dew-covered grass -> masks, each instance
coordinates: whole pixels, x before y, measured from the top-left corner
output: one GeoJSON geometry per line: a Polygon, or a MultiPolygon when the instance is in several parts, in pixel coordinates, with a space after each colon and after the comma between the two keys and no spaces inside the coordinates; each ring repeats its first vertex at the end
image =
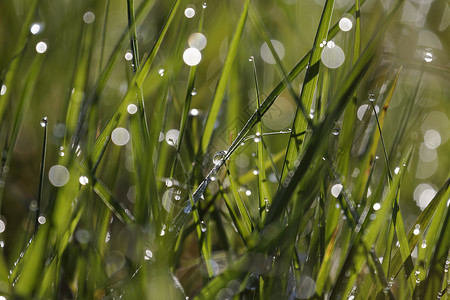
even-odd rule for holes
{"type": "Polygon", "coordinates": [[[450,228],[450,132],[449,5],[445,1],[367,0],[186,1],[106,0],[101,1],[11,0],[0,2],[0,153],[0,299],[450,299],[450,228]]]}

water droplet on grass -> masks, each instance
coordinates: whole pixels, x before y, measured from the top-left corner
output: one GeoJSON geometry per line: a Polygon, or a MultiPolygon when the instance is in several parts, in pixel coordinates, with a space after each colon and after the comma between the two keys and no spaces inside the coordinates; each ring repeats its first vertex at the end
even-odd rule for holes
{"type": "Polygon", "coordinates": [[[138,107],[134,104],[129,104],[127,107],[127,112],[132,115],[136,113],[138,109],[138,107]]]}
{"type": "Polygon", "coordinates": [[[61,165],[55,165],[50,168],[49,173],[49,179],[52,185],[53,185],[57,187],[61,187],[65,185],[69,180],[70,176],[69,172],[67,168],[61,165]]]}
{"type": "Polygon", "coordinates": [[[426,48],[424,54],[424,58],[425,62],[431,62],[433,59],[433,53],[431,48],[426,48]]]}
{"type": "Polygon", "coordinates": [[[118,146],[122,146],[127,144],[130,138],[129,132],[124,128],[120,127],[114,129],[111,134],[111,139],[114,144],[118,146]]]}
{"type": "Polygon", "coordinates": [[[198,49],[194,48],[191,47],[191,48],[186,49],[183,54],[183,61],[189,66],[195,66],[199,64],[202,58],[201,52],[198,49]]]}
{"type": "Polygon", "coordinates": [[[375,95],[374,93],[369,93],[368,98],[370,102],[374,102],[376,100],[375,95]]]}
{"type": "Polygon", "coordinates": [[[80,184],[83,185],[87,185],[89,182],[89,180],[87,176],[80,176],[79,179],[80,184]]]}
{"type": "Polygon", "coordinates": [[[36,44],[36,51],[41,54],[46,52],[47,50],[47,44],[45,42],[41,41],[36,44]]]}
{"type": "Polygon", "coordinates": [[[197,95],[197,91],[194,87],[191,92],[192,97],[193,96],[197,95]]]}
{"type": "Polygon", "coordinates": [[[5,85],[3,85],[1,86],[0,95],[5,95],[5,94],[7,90],[7,86],[5,85]]]}
{"type": "Polygon", "coordinates": [[[249,59],[250,62],[253,62],[254,60],[254,56],[250,56],[249,59]]]}
{"type": "Polygon", "coordinates": [[[337,198],[341,192],[343,187],[341,184],[336,184],[332,186],[331,190],[331,194],[335,197],[337,198]]]}
{"type": "Polygon", "coordinates": [[[247,189],[245,192],[246,196],[250,196],[252,194],[251,190],[247,189]]]}
{"type": "Polygon", "coordinates": [[[198,116],[199,114],[199,113],[198,109],[191,109],[190,114],[192,116],[198,116]]]}
{"type": "Polygon", "coordinates": [[[34,35],[38,34],[41,30],[41,25],[38,23],[33,23],[30,28],[30,32],[34,35]]]}
{"type": "Polygon", "coordinates": [[[222,163],[225,158],[227,154],[227,151],[225,150],[223,150],[216,153],[213,158],[213,163],[214,165],[218,165],[222,164],[222,163]]]}
{"type": "Polygon", "coordinates": [[[166,70],[162,69],[160,69],[159,68],[158,73],[161,77],[164,76],[164,71],[166,70]]]}
{"type": "Polygon", "coordinates": [[[202,232],[206,232],[207,230],[207,226],[205,222],[203,221],[201,221],[200,224],[200,228],[202,232]]]}
{"type": "Polygon", "coordinates": [[[89,11],[85,13],[83,17],[83,21],[87,24],[90,24],[94,22],[95,18],[95,14],[92,12],[89,11]]]}
{"type": "Polygon", "coordinates": [[[5,231],[6,227],[6,225],[4,221],[0,219],[0,233],[3,233],[5,231]]]}
{"type": "Polygon", "coordinates": [[[179,131],[175,129],[171,129],[169,130],[168,130],[165,137],[167,144],[174,147],[177,146],[179,137],[179,131]]]}
{"type": "Polygon", "coordinates": [[[188,18],[193,18],[195,15],[195,9],[191,7],[187,7],[184,12],[184,15],[188,18]]]}
{"type": "Polygon", "coordinates": [[[205,1],[202,5],[202,8],[205,9],[207,8],[207,4],[205,1]]]}
{"type": "Polygon", "coordinates": [[[381,208],[381,204],[380,203],[376,203],[373,205],[373,209],[376,211],[380,209],[381,208]]]}
{"type": "Polygon", "coordinates": [[[322,50],[321,57],[322,63],[327,67],[331,69],[335,69],[339,67],[344,63],[345,59],[345,55],[342,49],[338,46],[332,41],[328,41],[326,47],[322,50]]]}
{"type": "Polygon", "coordinates": [[[205,36],[201,33],[194,33],[190,35],[188,39],[188,43],[190,47],[200,50],[202,50],[206,47],[207,43],[207,40],[205,36]]]}
{"type": "Polygon", "coordinates": [[[349,31],[352,27],[353,26],[352,22],[349,18],[345,17],[343,17],[339,22],[339,28],[343,31],[349,31]]]}
{"type": "Polygon", "coordinates": [[[41,215],[42,216],[39,216],[38,221],[39,225],[40,223],[41,225],[46,223],[46,217],[41,215]]]}
{"type": "Polygon", "coordinates": [[[334,129],[333,129],[332,133],[334,136],[338,136],[339,135],[341,130],[339,129],[341,128],[336,128],[334,129]]]}
{"type": "Polygon", "coordinates": [[[125,60],[130,61],[133,59],[133,53],[132,55],[131,51],[127,51],[124,56],[125,60]]]}
{"type": "Polygon", "coordinates": [[[41,127],[47,127],[48,123],[48,121],[47,117],[45,117],[41,119],[40,123],[41,127]]]}

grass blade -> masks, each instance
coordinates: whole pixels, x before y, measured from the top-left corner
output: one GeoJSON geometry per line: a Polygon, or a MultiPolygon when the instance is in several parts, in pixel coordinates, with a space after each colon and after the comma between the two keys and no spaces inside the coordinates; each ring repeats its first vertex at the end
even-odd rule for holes
{"type": "Polygon", "coordinates": [[[216,87],[211,105],[206,119],[201,142],[201,149],[202,153],[206,153],[207,148],[211,139],[215,122],[220,109],[232,68],[237,52],[239,43],[241,38],[246,21],[250,1],[246,0],[233,37],[231,42],[229,48],[219,80],[216,87]]]}
{"type": "MultiPolygon", "coordinates": [[[[320,46],[323,40],[327,40],[329,27],[331,22],[332,13],[334,4],[334,0],[327,0],[324,7],[315,38],[308,64],[308,68],[305,77],[302,90],[300,96],[300,102],[308,112],[311,108],[311,107],[318,80],[320,65],[320,57],[322,50],[320,46]]],[[[289,171],[295,169],[294,165],[297,159],[304,140],[304,136],[298,134],[306,130],[308,122],[306,118],[299,113],[299,109],[297,109],[294,120],[292,131],[288,145],[287,152],[281,176],[282,180],[285,179],[289,171]]]]}

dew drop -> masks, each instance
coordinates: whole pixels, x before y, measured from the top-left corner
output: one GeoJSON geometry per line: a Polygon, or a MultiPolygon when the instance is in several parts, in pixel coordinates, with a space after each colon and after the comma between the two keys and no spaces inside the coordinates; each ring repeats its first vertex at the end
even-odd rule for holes
{"type": "Polygon", "coordinates": [[[374,93],[369,93],[368,98],[370,102],[374,102],[376,100],[375,95],[374,93]]]}
{"type": "Polygon", "coordinates": [[[343,17],[339,22],[339,28],[343,31],[349,31],[352,27],[353,26],[352,22],[349,18],[345,17],[343,17]]]}
{"type": "Polygon", "coordinates": [[[5,85],[3,85],[1,86],[0,95],[4,95],[5,94],[7,90],[7,86],[5,85]]]}
{"type": "Polygon", "coordinates": [[[124,56],[125,60],[130,61],[133,59],[133,53],[132,55],[131,51],[127,51],[124,56]]]}
{"type": "Polygon", "coordinates": [[[161,77],[164,76],[164,71],[166,70],[162,69],[160,69],[159,68],[158,73],[161,77]]]}
{"type": "Polygon", "coordinates": [[[89,182],[89,180],[87,176],[80,176],[79,179],[80,184],[83,185],[87,185],[89,182]]]}
{"type": "Polygon", "coordinates": [[[30,32],[34,35],[38,34],[41,30],[41,25],[38,23],[33,23],[30,28],[30,32]]]}
{"type": "Polygon", "coordinates": [[[36,44],[36,51],[41,54],[46,52],[47,50],[47,44],[45,42],[41,41],[36,44]]]}
{"type": "Polygon", "coordinates": [[[333,129],[332,133],[334,136],[338,136],[339,135],[341,130],[338,128],[334,128],[336,129],[333,129]]]}
{"type": "Polygon", "coordinates": [[[253,175],[259,175],[259,170],[255,169],[252,171],[253,175]]]}
{"type": "Polygon", "coordinates": [[[186,49],[183,54],[183,61],[189,66],[195,66],[199,64],[202,58],[201,52],[198,49],[194,48],[191,47],[191,48],[186,49]]]}
{"type": "Polygon", "coordinates": [[[335,197],[337,198],[341,192],[343,187],[341,184],[336,184],[332,186],[331,190],[331,194],[335,197]]]}
{"type": "Polygon", "coordinates": [[[0,233],[3,233],[5,231],[6,227],[6,225],[4,221],[0,219],[0,233]]]}
{"type": "Polygon", "coordinates": [[[195,9],[191,7],[187,7],[184,12],[185,16],[188,18],[193,18],[195,15],[195,9]]]}
{"type": "Polygon", "coordinates": [[[200,224],[200,228],[202,232],[206,232],[207,230],[207,226],[205,222],[203,221],[201,221],[200,224]]]}
{"type": "Polygon", "coordinates": [[[197,109],[191,109],[190,111],[190,115],[193,116],[198,116],[199,114],[199,110],[197,109]]]}
{"type": "Polygon", "coordinates": [[[394,173],[397,174],[399,173],[400,169],[401,168],[397,167],[394,169],[394,173]]]}
{"type": "Polygon", "coordinates": [[[46,217],[44,216],[39,216],[38,221],[39,225],[40,223],[41,225],[46,223],[46,217]]]}
{"type": "Polygon", "coordinates": [[[92,12],[89,11],[85,13],[83,17],[83,21],[87,24],[93,23],[95,19],[95,14],[92,12]]]}
{"type": "Polygon", "coordinates": [[[373,205],[373,209],[376,211],[380,209],[381,208],[381,204],[380,203],[376,203],[373,205]]]}
{"type": "Polygon", "coordinates": [[[207,8],[207,4],[205,1],[202,5],[202,8],[205,9],[207,8]]]}
{"type": "Polygon", "coordinates": [[[245,193],[247,195],[245,196],[250,196],[252,194],[251,190],[247,189],[245,193]]]}
{"type": "Polygon", "coordinates": [[[136,113],[138,109],[138,107],[134,104],[129,104],[127,107],[127,112],[132,115],[136,113]]]}
{"type": "Polygon", "coordinates": [[[53,185],[57,187],[61,187],[65,185],[69,180],[70,176],[69,172],[67,168],[61,165],[55,165],[50,168],[49,173],[49,179],[52,184],[53,185]]]}
{"type": "Polygon", "coordinates": [[[191,92],[192,97],[193,96],[197,95],[197,91],[194,87],[191,92]]]}
{"type": "Polygon", "coordinates": [[[200,50],[202,50],[206,47],[207,43],[207,40],[205,36],[201,33],[199,33],[198,32],[190,35],[188,39],[188,43],[190,47],[200,50]]]}
{"type": "Polygon", "coordinates": [[[256,136],[254,139],[255,144],[256,143],[259,143],[261,141],[261,137],[256,136]]]}
{"type": "Polygon", "coordinates": [[[433,53],[431,48],[427,48],[426,50],[425,48],[424,58],[425,62],[431,62],[433,59],[433,53]]]}
{"type": "Polygon", "coordinates": [[[40,123],[41,127],[47,127],[48,123],[48,121],[47,117],[45,117],[41,119],[40,123]]]}
{"type": "Polygon", "coordinates": [[[144,259],[146,260],[150,260],[153,256],[153,255],[152,251],[147,249],[145,252],[145,254],[144,259]]]}
{"type": "Polygon", "coordinates": [[[175,129],[171,129],[169,130],[168,130],[165,137],[167,144],[174,147],[177,146],[179,137],[179,131],[175,129]]]}
{"type": "Polygon", "coordinates": [[[222,164],[222,163],[225,158],[227,154],[227,151],[225,150],[223,150],[216,153],[213,158],[213,163],[214,165],[218,165],[222,164]]]}
{"type": "Polygon", "coordinates": [[[111,139],[114,144],[118,146],[123,146],[127,144],[130,138],[130,134],[129,133],[125,128],[119,127],[115,129],[114,129],[111,134],[111,139]]]}
{"type": "Polygon", "coordinates": [[[326,46],[322,51],[321,56],[321,60],[323,64],[327,67],[331,69],[335,69],[339,67],[344,63],[345,59],[345,55],[342,49],[338,46],[332,41],[328,41],[326,46]]]}
{"type": "Polygon", "coordinates": [[[165,183],[167,187],[172,187],[173,183],[173,181],[172,180],[168,178],[169,179],[166,179],[165,183]]]}

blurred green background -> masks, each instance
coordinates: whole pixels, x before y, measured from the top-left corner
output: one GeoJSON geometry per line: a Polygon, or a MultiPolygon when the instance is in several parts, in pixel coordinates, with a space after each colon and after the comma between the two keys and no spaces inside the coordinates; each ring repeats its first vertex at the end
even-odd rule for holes
{"type": "MultiPolygon", "coordinates": [[[[1,208],[1,220],[6,226],[0,235],[8,263],[12,264],[20,250],[24,233],[32,230],[29,223],[30,207],[37,198],[42,139],[41,117],[48,116],[49,130],[46,174],[64,150],[59,148],[63,145],[65,117],[69,98],[72,93],[89,93],[95,88],[96,80],[118,40],[127,26],[126,1],[89,1],[47,0],[38,2],[38,7],[25,48],[26,54],[19,63],[19,78],[25,79],[31,60],[35,55],[45,55],[45,60],[30,104],[27,108],[9,169],[2,170],[3,202],[1,208]],[[92,30],[95,35],[92,53],[88,64],[89,74],[85,91],[73,91],[71,84],[76,69],[79,65],[82,31],[92,30]],[[44,41],[48,47],[43,54],[36,53],[36,44],[44,41]]],[[[388,109],[384,129],[384,136],[387,148],[397,160],[391,161],[392,165],[398,164],[406,145],[415,144],[413,156],[402,187],[401,204],[407,229],[446,180],[450,166],[450,2],[446,0],[407,0],[385,39],[379,46],[379,64],[364,81],[358,92],[359,97],[355,144],[351,158],[356,162],[364,149],[364,132],[357,127],[368,122],[367,93],[384,94],[383,84],[395,75],[393,69],[402,68],[395,93],[388,109]],[[409,108],[412,112],[404,137],[394,145],[398,115],[409,108]]],[[[202,122],[209,107],[227,50],[242,8],[242,1],[229,0],[225,1],[208,1],[203,9],[203,1],[184,1],[164,41],[144,85],[144,97],[151,127],[155,100],[163,85],[163,78],[170,76],[170,108],[166,113],[163,134],[174,127],[178,129],[189,71],[182,58],[191,34],[198,32],[200,17],[204,16],[202,32],[208,41],[197,70],[196,92],[190,107],[197,109],[199,114],[196,128],[200,131],[202,122]],[[188,8],[194,9],[195,15],[191,18],[184,16],[188,8]]],[[[249,58],[254,55],[259,79],[261,95],[266,96],[280,80],[271,55],[252,23],[248,22],[245,28],[226,98],[218,120],[210,155],[227,148],[256,106],[253,73],[249,58]]],[[[279,0],[275,1],[252,1],[262,18],[286,70],[290,70],[311,47],[324,3],[320,0],[279,0]]],[[[2,75],[16,53],[17,41],[31,2],[26,0],[1,0],[0,5],[0,68],[2,75]]],[[[122,48],[122,55],[100,99],[100,117],[98,128],[102,128],[125,94],[132,71],[131,62],[124,57],[129,51],[129,45],[122,48]]],[[[137,24],[140,58],[149,53],[167,15],[173,1],[154,1],[148,14],[137,24]]],[[[368,0],[361,8],[362,36],[362,49],[378,29],[394,0],[368,0]]],[[[262,121],[266,132],[285,130],[291,126],[296,106],[289,93],[284,92],[262,121]]],[[[11,94],[0,127],[0,143],[4,145],[10,137],[18,97],[26,84],[25,80],[16,80],[9,86],[2,86],[1,94],[11,94]]],[[[341,32],[332,40],[345,51],[346,60],[341,67],[329,70],[331,91],[337,91],[342,77],[351,66],[353,31],[341,32]]],[[[126,150],[120,170],[110,170],[119,173],[118,183],[111,188],[118,199],[128,205],[133,183],[127,157],[131,152],[126,150]]],[[[230,161],[235,173],[241,176],[254,169],[251,149],[243,147],[230,161]]],[[[266,139],[270,151],[275,154],[285,149],[288,135],[280,134],[266,139]]],[[[345,17],[345,11],[354,3],[350,0],[338,0],[335,5],[332,24],[345,17]]],[[[43,216],[55,190],[46,176],[44,186],[43,216]]],[[[303,73],[293,82],[295,91],[300,91],[303,73]]],[[[254,189],[257,182],[251,182],[246,188],[254,189]]],[[[382,173],[381,163],[375,172],[382,173]]],[[[135,6],[140,7],[142,1],[136,1],[135,6]]],[[[105,182],[108,175],[103,173],[105,182]]]]}

